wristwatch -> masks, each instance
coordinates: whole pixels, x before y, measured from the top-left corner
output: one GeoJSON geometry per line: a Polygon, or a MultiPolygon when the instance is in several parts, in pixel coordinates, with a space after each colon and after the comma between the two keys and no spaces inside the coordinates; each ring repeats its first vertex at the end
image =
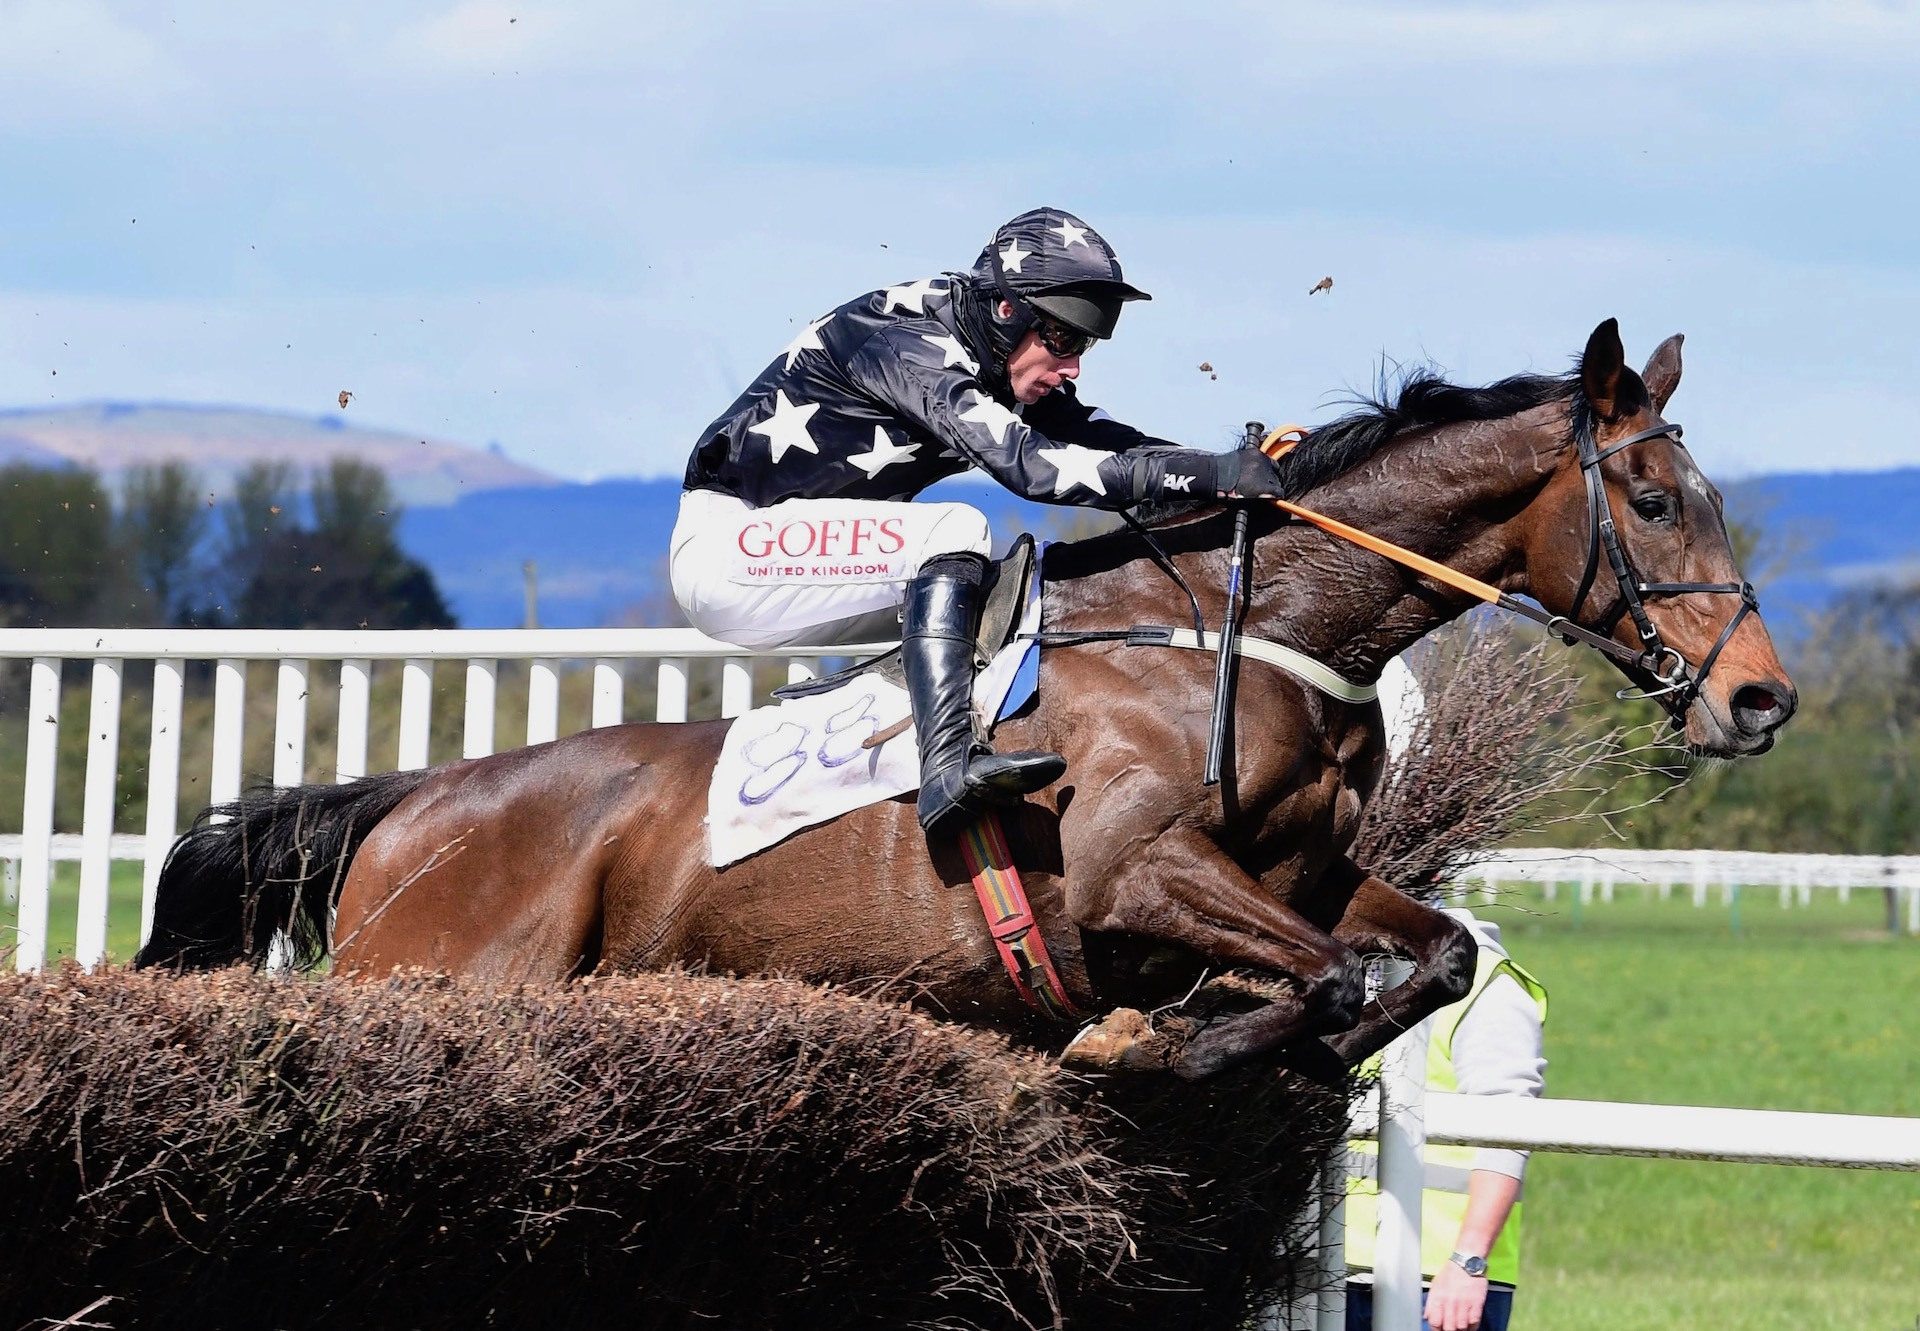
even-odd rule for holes
{"type": "Polygon", "coordinates": [[[1469,1277],[1484,1278],[1488,1272],[1486,1257],[1455,1252],[1450,1255],[1449,1260],[1460,1267],[1469,1277]]]}

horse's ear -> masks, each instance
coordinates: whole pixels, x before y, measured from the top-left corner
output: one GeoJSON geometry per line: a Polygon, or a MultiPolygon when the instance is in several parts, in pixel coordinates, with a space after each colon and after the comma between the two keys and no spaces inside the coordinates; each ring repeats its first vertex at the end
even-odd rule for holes
{"type": "Polygon", "coordinates": [[[1624,353],[1616,319],[1609,318],[1596,327],[1589,339],[1581,360],[1582,384],[1589,403],[1601,419],[1612,420],[1631,413],[1645,399],[1645,389],[1638,376],[1625,366],[1624,353]]]}
{"type": "Polygon", "coordinates": [[[1676,333],[1665,340],[1655,349],[1642,374],[1655,414],[1662,414],[1681,377],[1683,334],[1676,333]]]}

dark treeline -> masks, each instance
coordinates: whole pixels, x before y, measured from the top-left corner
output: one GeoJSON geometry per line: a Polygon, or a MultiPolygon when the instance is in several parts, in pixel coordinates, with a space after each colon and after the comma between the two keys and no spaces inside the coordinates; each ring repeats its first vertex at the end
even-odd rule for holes
{"type": "Polygon", "coordinates": [[[397,526],[401,510],[383,472],[369,464],[342,458],[303,476],[285,462],[256,462],[239,475],[232,497],[215,502],[188,463],[168,462],[128,470],[116,496],[92,470],[11,465],[0,469],[0,627],[111,627],[398,628],[451,627],[454,621],[428,569],[399,548],[397,526]]]}
{"type": "MultiPolygon", "coordinates": [[[[1715,846],[1730,849],[1868,854],[1920,854],[1920,655],[1920,580],[1862,590],[1844,598],[1782,649],[1800,695],[1800,708],[1771,753],[1757,760],[1689,766],[1677,753],[1670,774],[1645,774],[1623,791],[1622,805],[1652,800],[1613,819],[1614,829],[1631,845],[1651,847],[1715,846]]],[[[1646,720],[1652,704],[1615,703],[1616,675],[1594,671],[1584,696],[1596,706],[1620,709],[1620,714],[1646,720]]],[[[1593,826],[1593,842],[1605,840],[1606,828],[1593,826]]]]}
{"type": "Polygon", "coordinates": [[[1540,820],[1517,840],[1532,845],[1620,846],[1849,854],[1920,854],[1920,734],[1912,721],[1920,707],[1920,578],[1861,587],[1810,618],[1767,605],[1766,581],[1797,558],[1796,533],[1757,521],[1728,520],[1737,562],[1755,579],[1774,640],[1800,694],[1799,709],[1769,754],[1732,763],[1691,761],[1653,702],[1617,700],[1626,683],[1610,664],[1588,652],[1562,648],[1580,678],[1577,694],[1558,722],[1568,733],[1596,725],[1629,731],[1635,759],[1596,802],[1559,799],[1555,818],[1540,820]]]}
{"type": "MultiPolygon", "coordinates": [[[[453,621],[429,571],[397,544],[398,508],[384,474],[365,464],[342,460],[303,477],[287,464],[255,464],[239,477],[232,497],[212,502],[190,467],[174,462],[127,472],[117,497],[90,470],[0,467],[0,627],[200,626],[354,628],[444,627],[453,621]]],[[[1678,748],[1641,755],[1652,764],[1598,801],[1560,796],[1560,820],[1523,836],[1538,844],[1626,845],[1873,854],[1920,854],[1920,578],[1859,589],[1807,624],[1774,612],[1769,620],[1801,696],[1800,710],[1770,755],[1736,764],[1690,764],[1678,748]]],[[[1645,725],[1648,739],[1665,733],[1653,704],[1616,701],[1623,680],[1604,661],[1568,650],[1565,658],[1581,676],[1576,702],[1561,719],[1567,728],[1645,725]]],[[[1756,523],[1735,524],[1733,535],[1741,563],[1763,582],[1768,571],[1792,560],[1777,534],[1756,523]]],[[[20,715],[21,672],[0,670],[0,747],[20,715]]]]}

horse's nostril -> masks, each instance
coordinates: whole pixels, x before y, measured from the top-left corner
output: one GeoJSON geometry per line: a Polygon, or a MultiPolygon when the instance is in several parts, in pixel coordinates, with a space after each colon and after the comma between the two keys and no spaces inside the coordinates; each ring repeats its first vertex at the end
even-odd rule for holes
{"type": "Polygon", "coordinates": [[[1731,700],[1736,720],[1747,730],[1759,732],[1777,729],[1791,716],[1793,709],[1792,699],[1771,687],[1749,683],[1736,690],[1731,700]]]}
{"type": "Polygon", "coordinates": [[[1744,686],[1735,694],[1734,705],[1742,710],[1748,710],[1765,713],[1779,707],[1779,700],[1770,690],[1756,686],[1744,686]]]}

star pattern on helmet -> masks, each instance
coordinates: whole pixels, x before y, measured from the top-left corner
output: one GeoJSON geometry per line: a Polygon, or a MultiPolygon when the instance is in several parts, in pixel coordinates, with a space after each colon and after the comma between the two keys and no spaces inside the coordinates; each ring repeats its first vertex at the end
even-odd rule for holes
{"type": "Polygon", "coordinates": [[[1092,247],[1086,239],[1087,229],[1079,226],[1069,219],[1064,219],[1056,226],[1048,229],[1058,231],[1062,239],[1064,249],[1069,249],[1076,244],[1092,247]]]}
{"type": "Polygon", "coordinates": [[[847,456],[847,462],[864,472],[869,479],[876,477],[881,470],[892,464],[910,459],[920,447],[920,443],[896,444],[884,426],[876,424],[873,431],[874,445],[871,451],[847,456]]]}
{"type": "Polygon", "coordinates": [[[789,449],[797,448],[818,457],[819,449],[810,432],[808,421],[821,407],[816,403],[796,404],[790,401],[783,390],[777,390],[774,412],[758,424],[748,428],[747,433],[761,435],[769,440],[771,463],[778,464],[789,449]]]}
{"type": "Polygon", "coordinates": [[[969,395],[971,400],[958,415],[959,419],[981,426],[998,447],[1005,447],[1011,429],[1025,429],[1024,424],[1016,414],[989,396],[975,392],[969,395]]]}
{"type": "Polygon", "coordinates": [[[1006,271],[1016,274],[1022,273],[1024,260],[1033,255],[1035,251],[1021,249],[1018,237],[1014,237],[999,253],[1002,264],[1006,271]]]}
{"type": "Polygon", "coordinates": [[[950,334],[940,335],[920,334],[922,339],[942,352],[943,359],[942,368],[962,367],[970,374],[978,375],[979,365],[958,339],[950,334]]]}
{"type": "Polygon", "coordinates": [[[916,314],[925,314],[925,300],[947,286],[946,278],[934,278],[919,280],[885,289],[881,313],[887,313],[897,309],[906,309],[916,314]]]}
{"type": "Polygon", "coordinates": [[[1107,453],[1078,445],[1066,445],[1062,447],[1037,449],[1035,454],[1055,468],[1057,473],[1052,494],[1059,496],[1075,486],[1080,486],[1103,496],[1107,493],[1104,480],[1099,471],[1099,464],[1111,456],[1107,453]]]}
{"type": "Polygon", "coordinates": [[[789,371],[793,369],[794,362],[803,351],[810,350],[825,351],[824,346],[819,336],[819,330],[834,317],[830,314],[806,325],[783,350],[786,360],[783,368],[789,371]]]}

